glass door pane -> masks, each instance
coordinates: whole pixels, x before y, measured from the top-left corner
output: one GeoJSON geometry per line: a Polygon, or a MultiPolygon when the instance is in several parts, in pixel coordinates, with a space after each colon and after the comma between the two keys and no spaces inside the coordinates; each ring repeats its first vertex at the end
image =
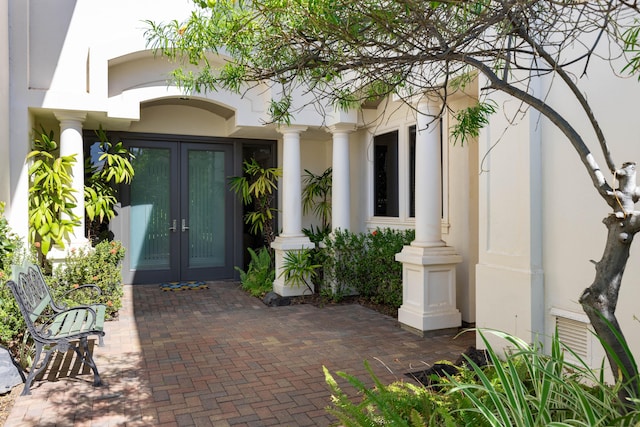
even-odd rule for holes
{"type": "Polygon", "coordinates": [[[189,238],[187,261],[188,267],[221,267],[225,265],[225,235],[226,231],[225,222],[225,199],[226,187],[225,164],[225,153],[221,151],[188,150],[188,188],[189,198],[188,203],[189,221],[188,240],[189,238]]]}
{"type": "Polygon", "coordinates": [[[232,216],[233,202],[232,195],[228,188],[227,180],[232,170],[232,146],[219,144],[181,143],[181,180],[180,187],[181,201],[180,205],[181,231],[180,235],[181,261],[181,279],[186,280],[198,280],[231,277],[233,273],[233,243],[232,216]]]}
{"type": "Polygon", "coordinates": [[[133,147],[132,151],[135,156],[133,163],[136,178],[132,180],[130,195],[130,269],[135,271],[166,269],[170,269],[170,232],[169,228],[172,221],[170,214],[171,203],[170,196],[170,150],[166,148],[133,147]]]}

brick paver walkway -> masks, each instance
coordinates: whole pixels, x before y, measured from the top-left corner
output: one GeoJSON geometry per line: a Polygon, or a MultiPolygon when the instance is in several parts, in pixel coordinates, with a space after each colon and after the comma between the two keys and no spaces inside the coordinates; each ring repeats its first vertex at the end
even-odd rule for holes
{"type": "Polygon", "coordinates": [[[331,372],[345,371],[364,380],[368,379],[363,363],[365,359],[369,361],[375,373],[385,382],[406,378],[404,374],[443,359],[453,360],[475,341],[473,334],[467,333],[454,340],[451,335],[421,338],[399,328],[396,320],[359,305],[338,305],[321,308],[305,305],[269,308],[240,290],[235,282],[210,283],[210,289],[165,293],[156,286],[126,286],[124,304],[119,320],[106,323],[105,347],[96,347],[94,352],[97,365],[107,386],[96,388],[90,386],[92,375],[67,376],[35,382],[31,396],[18,398],[4,427],[28,426],[327,426],[336,421],[324,411],[330,400],[330,394],[324,380],[322,365],[327,366],[331,372]]]}

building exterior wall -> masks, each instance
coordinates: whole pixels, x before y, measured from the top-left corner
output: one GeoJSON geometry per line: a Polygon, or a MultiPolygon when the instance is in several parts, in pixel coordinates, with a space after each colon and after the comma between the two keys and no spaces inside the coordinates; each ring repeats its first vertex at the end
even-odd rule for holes
{"type": "MultiPolygon", "coordinates": [[[[577,154],[564,135],[547,120],[531,109],[518,112],[519,103],[504,96],[492,95],[501,109],[482,132],[480,140],[480,190],[479,263],[477,267],[477,326],[493,328],[513,333],[528,341],[539,340],[548,345],[559,318],[586,320],[578,300],[582,291],[592,283],[595,273],[591,260],[599,260],[604,249],[606,229],[601,221],[612,211],[599,196],[577,154]]],[[[612,72],[623,68],[623,63],[608,64],[593,59],[588,74],[579,78],[579,86],[584,92],[605,134],[616,164],[640,159],[640,146],[636,143],[640,125],[635,117],[634,106],[640,87],[636,79],[615,77],[612,72]]],[[[596,138],[573,95],[558,83],[546,78],[533,81],[533,89],[546,98],[545,102],[555,108],[581,132],[610,184],[616,186],[599,149],[596,138]]],[[[632,248],[618,304],[617,316],[634,352],[640,351],[640,330],[637,325],[639,289],[635,284],[640,267],[636,257],[638,250],[632,248]]],[[[588,354],[585,359],[598,368],[605,357],[601,347],[584,323],[588,354]]],[[[576,75],[580,75],[583,69],[575,69],[576,75]]]]}
{"type": "MultiPolygon", "coordinates": [[[[589,260],[600,260],[605,246],[606,228],[601,221],[612,211],[597,193],[576,153],[556,129],[545,123],[542,127],[542,134],[544,211],[543,218],[544,263],[545,273],[547,332],[552,334],[554,322],[549,310],[556,308],[573,313],[583,313],[577,301],[582,291],[592,283],[595,275],[595,267],[589,260]]],[[[640,124],[635,113],[635,101],[640,94],[640,85],[635,77],[617,78],[612,76],[613,71],[622,69],[623,63],[608,64],[594,61],[587,76],[580,79],[580,84],[590,103],[608,141],[612,155],[617,167],[628,161],[640,162],[640,146],[637,139],[640,134],[640,124]]],[[[640,311],[636,303],[640,297],[640,289],[637,285],[640,270],[638,240],[632,244],[631,253],[622,283],[616,315],[634,353],[640,352],[640,329],[637,321],[640,311]]],[[[564,101],[572,96],[566,92],[555,87],[549,94],[549,102],[561,106],[563,114],[574,120],[579,120],[579,129],[588,129],[588,124],[579,109],[564,101]]],[[[606,164],[597,147],[595,137],[591,134],[588,141],[595,157],[602,170],[606,172],[606,164]]],[[[593,366],[598,366],[604,356],[600,344],[594,343],[591,358],[593,366]]],[[[610,173],[604,172],[611,186],[616,186],[610,173]]]]}

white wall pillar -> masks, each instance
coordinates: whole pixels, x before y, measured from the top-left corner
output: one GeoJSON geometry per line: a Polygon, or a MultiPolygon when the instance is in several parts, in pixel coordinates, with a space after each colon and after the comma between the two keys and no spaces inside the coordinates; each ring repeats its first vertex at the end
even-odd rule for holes
{"type": "Polygon", "coordinates": [[[398,312],[398,319],[403,327],[419,334],[423,334],[428,331],[456,328],[461,325],[461,315],[456,306],[456,286],[455,273],[456,265],[463,260],[453,248],[446,246],[441,237],[441,208],[442,204],[441,183],[441,145],[439,125],[436,118],[440,109],[422,100],[417,107],[415,183],[416,190],[415,203],[415,240],[396,255],[396,260],[403,263],[403,303],[398,312]]]}
{"type": "Polygon", "coordinates": [[[82,112],[55,112],[55,116],[60,122],[60,156],[66,156],[75,155],[75,163],[72,168],[72,185],[76,199],[76,206],[72,211],[80,220],[79,224],[74,228],[73,233],[70,237],[69,248],[87,247],[88,241],[85,235],[84,181],[84,155],[82,131],[82,126],[83,122],[86,117],[86,113],[82,112]]]}
{"type": "Polygon", "coordinates": [[[354,125],[335,125],[330,127],[333,137],[332,179],[332,231],[339,230],[349,230],[351,210],[350,203],[350,167],[349,144],[349,134],[354,129],[354,125]]]}
{"type": "Polygon", "coordinates": [[[283,136],[283,173],[281,183],[282,209],[281,214],[282,218],[283,230],[271,245],[275,252],[275,262],[276,276],[273,287],[274,292],[282,296],[288,296],[301,295],[309,291],[303,286],[292,286],[286,283],[282,273],[285,256],[288,251],[305,249],[314,247],[313,243],[302,232],[302,201],[301,192],[302,184],[300,158],[300,133],[307,129],[303,126],[287,126],[277,129],[283,136]]]}
{"type": "MultiPolygon", "coordinates": [[[[483,172],[479,180],[479,258],[476,267],[476,327],[498,329],[529,342],[536,342],[551,336],[554,332],[552,323],[545,330],[545,318],[548,314],[542,251],[543,243],[542,208],[543,204],[542,189],[543,182],[541,121],[539,112],[529,109],[524,112],[520,110],[520,104],[505,94],[495,93],[492,98],[501,109],[500,113],[492,115],[489,124],[481,131],[478,141],[483,172]],[[498,140],[509,143],[498,144],[498,140]]],[[[532,79],[529,84],[529,89],[541,94],[540,79],[532,79]]],[[[490,342],[498,349],[504,347],[504,341],[490,338],[490,342]]],[[[476,345],[480,348],[485,346],[478,336],[476,345]]],[[[480,80],[480,86],[487,82],[480,80]]]]}

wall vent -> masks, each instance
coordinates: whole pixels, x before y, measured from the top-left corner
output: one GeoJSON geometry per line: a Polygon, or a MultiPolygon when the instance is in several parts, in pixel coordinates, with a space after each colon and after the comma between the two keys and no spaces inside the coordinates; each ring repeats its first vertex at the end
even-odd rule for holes
{"type": "MultiPolygon", "coordinates": [[[[592,334],[589,328],[590,324],[587,316],[582,314],[555,308],[551,310],[551,315],[555,317],[555,325],[560,341],[578,355],[587,364],[591,365],[591,348],[592,334]]],[[[574,356],[567,352],[564,357],[568,360],[575,360],[574,356]]]]}

